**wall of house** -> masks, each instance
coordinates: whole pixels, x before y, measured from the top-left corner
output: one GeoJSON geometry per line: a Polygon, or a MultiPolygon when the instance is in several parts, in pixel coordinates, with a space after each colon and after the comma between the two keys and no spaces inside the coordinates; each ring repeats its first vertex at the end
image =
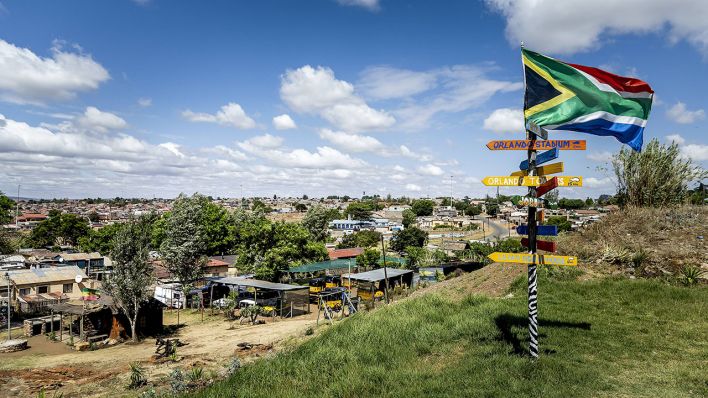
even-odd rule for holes
{"type": "Polygon", "coordinates": [[[83,284],[78,284],[73,280],[67,280],[65,281],[60,281],[48,283],[28,284],[15,286],[15,294],[25,295],[28,294],[39,294],[40,286],[48,286],[46,293],[62,293],[69,297],[69,299],[79,299],[81,296],[81,287],[84,287],[83,284]],[[64,293],[64,284],[71,285],[71,292],[64,293]],[[28,291],[24,291],[21,289],[28,289],[28,291]]]}

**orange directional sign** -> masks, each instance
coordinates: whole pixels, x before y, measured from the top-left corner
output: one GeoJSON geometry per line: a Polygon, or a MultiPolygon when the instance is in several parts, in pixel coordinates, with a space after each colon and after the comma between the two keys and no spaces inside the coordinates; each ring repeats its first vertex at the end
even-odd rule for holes
{"type": "Polygon", "coordinates": [[[562,266],[577,266],[577,257],[567,256],[545,255],[522,253],[512,253],[494,252],[487,256],[489,257],[492,261],[502,263],[533,264],[555,265],[562,266]]]}
{"type": "MultiPolygon", "coordinates": [[[[538,186],[546,182],[548,179],[542,176],[487,176],[482,181],[485,186],[538,186]]],[[[582,176],[557,176],[556,178],[559,187],[578,187],[582,186],[582,176]]]]}
{"type": "Polygon", "coordinates": [[[534,147],[530,149],[543,150],[549,150],[555,148],[562,150],[586,150],[586,140],[538,140],[534,141],[526,140],[494,140],[488,142],[486,146],[491,150],[528,150],[531,145],[534,147]]]}
{"type": "MultiPolygon", "coordinates": [[[[556,162],[558,163],[547,164],[549,165],[540,166],[536,168],[538,175],[542,176],[551,174],[560,173],[564,171],[564,166],[563,162],[556,162]]],[[[519,170],[521,171],[512,172],[511,175],[514,176],[524,176],[528,175],[529,171],[527,170],[519,170]]]]}

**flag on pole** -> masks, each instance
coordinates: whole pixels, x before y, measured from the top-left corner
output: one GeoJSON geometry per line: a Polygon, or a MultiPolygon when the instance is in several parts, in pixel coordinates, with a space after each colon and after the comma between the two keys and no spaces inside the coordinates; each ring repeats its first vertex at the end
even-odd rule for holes
{"type": "Polygon", "coordinates": [[[100,293],[98,289],[82,288],[81,287],[82,296],[81,300],[88,301],[95,301],[99,299],[101,294],[100,293]]]}
{"type": "Polygon", "coordinates": [[[652,106],[653,90],[647,83],[638,79],[620,76],[592,67],[566,63],[522,48],[526,88],[525,92],[524,111],[525,119],[549,130],[564,130],[575,131],[602,136],[612,136],[639,152],[643,143],[643,132],[652,106]]]}

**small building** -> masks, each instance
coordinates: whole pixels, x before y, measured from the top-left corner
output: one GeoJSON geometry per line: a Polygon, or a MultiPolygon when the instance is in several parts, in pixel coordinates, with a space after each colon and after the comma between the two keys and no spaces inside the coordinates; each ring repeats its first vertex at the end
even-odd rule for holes
{"type": "MultiPolygon", "coordinates": [[[[66,267],[38,268],[9,271],[9,276],[11,288],[11,301],[16,310],[22,312],[43,312],[48,305],[60,303],[75,299],[80,299],[82,295],[81,288],[89,287],[88,278],[86,274],[76,266],[68,266],[66,267]]],[[[3,273],[0,277],[0,285],[7,286],[8,282],[3,273]]]]}
{"type": "Polygon", "coordinates": [[[228,276],[229,264],[226,262],[218,259],[210,258],[204,268],[204,277],[228,276]]]}
{"type": "Polygon", "coordinates": [[[337,249],[329,250],[328,253],[330,260],[343,259],[354,258],[363,253],[365,248],[355,247],[357,248],[351,248],[337,249]]]}
{"type": "Polygon", "coordinates": [[[15,254],[16,255],[0,255],[0,271],[26,269],[26,260],[24,256],[15,254]]]}

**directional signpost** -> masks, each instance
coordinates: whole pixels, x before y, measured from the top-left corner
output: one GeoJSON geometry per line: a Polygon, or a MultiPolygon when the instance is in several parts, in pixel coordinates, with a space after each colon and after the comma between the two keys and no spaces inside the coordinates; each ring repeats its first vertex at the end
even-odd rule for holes
{"type": "Polygon", "coordinates": [[[528,264],[532,265],[537,264],[548,265],[571,266],[577,266],[577,257],[567,256],[545,255],[541,255],[534,253],[511,253],[493,252],[488,257],[493,261],[501,263],[509,263],[528,264]]]}
{"type": "Polygon", "coordinates": [[[537,240],[537,236],[555,236],[559,233],[557,226],[547,225],[538,225],[544,218],[543,211],[536,211],[544,206],[541,197],[557,187],[582,187],[582,176],[555,176],[549,179],[547,176],[565,171],[563,161],[543,166],[539,166],[558,158],[560,150],[586,150],[585,140],[548,140],[548,131],[530,121],[526,126],[526,140],[504,140],[490,141],[486,146],[491,150],[527,150],[527,159],[520,163],[519,170],[514,172],[509,176],[487,176],[482,181],[485,186],[529,186],[528,195],[519,200],[518,204],[528,207],[528,224],[517,227],[518,234],[527,236],[522,239],[522,245],[529,249],[529,253],[506,253],[496,252],[487,256],[493,261],[501,263],[528,264],[528,291],[529,351],[533,359],[538,358],[539,352],[538,335],[537,278],[537,265],[572,266],[577,265],[577,258],[570,256],[542,255],[536,254],[537,250],[556,252],[556,242],[537,240]],[[538,155],[537,150],[546,150],[538,155]]]}
{"type": "MultiPolygon", "coordinates": [[[[537,249],[540,250],[551,252],[556,252],[557,250],[557,244],[556,242],[548,241],[536,240],[537,245],[537,249]]],[[[529,242],[528,238],[522,238],[521,240],[521,244],[526,247],[529,247],[529,242]]]]}
{"type": "MultiPolygon", "coordinates": [[[[540,153],[536,158],[535,165],[537,166],[541,164],[546,163],[550,161],[558,158],[559,154],[559,148],[554,148],[548,151],[540,153]]],[[[521,170],[529,170],[529,160],[525,160],[520,163],[519,168],[521,170]]]]}
{"type": "Polygon", "coordinates": [[[488,142],[486,146],[491,150],[526,150],[530,149],[541,150],[549,150],[555,148],[562,150],[586,150],[586,140],[544,140],[540,141],[530,140],[494,140],[488,142]]]}
{"type": "MultiPolygon", "coordinates": [[[[523,186],[536,187],[545,183],[550,179],[542,176],[487,176],[482,181],[485,186],[523,186]]],[[[582,186],[582,177],[578,176],[558,176],[552,178],[556,180],[559,187],[578,187],[582,186]]]]}
{"type": "MultiPolygon", "coordinates": [[[[549,236],[558,236],[558,227],[554,225],[537,225],[536,228],[536,235],[549,236]]],[[[529,231],[529,227],[526,225],[521,225],[516,228],[518,235],[530,235],[529,231]]]]}
{"type": "MultiPolygon", "coordinates": [[[[560,173],[564,171],[564,166],[563,162],[559,162],[537,167],[536,171],[537,175],[542,176],[553,174],[560,173]]],[[[528,170],[519,170],[521,171],[512,172],[511,175],[514,176],[525,176],[529,175],[528,170]]]]}

